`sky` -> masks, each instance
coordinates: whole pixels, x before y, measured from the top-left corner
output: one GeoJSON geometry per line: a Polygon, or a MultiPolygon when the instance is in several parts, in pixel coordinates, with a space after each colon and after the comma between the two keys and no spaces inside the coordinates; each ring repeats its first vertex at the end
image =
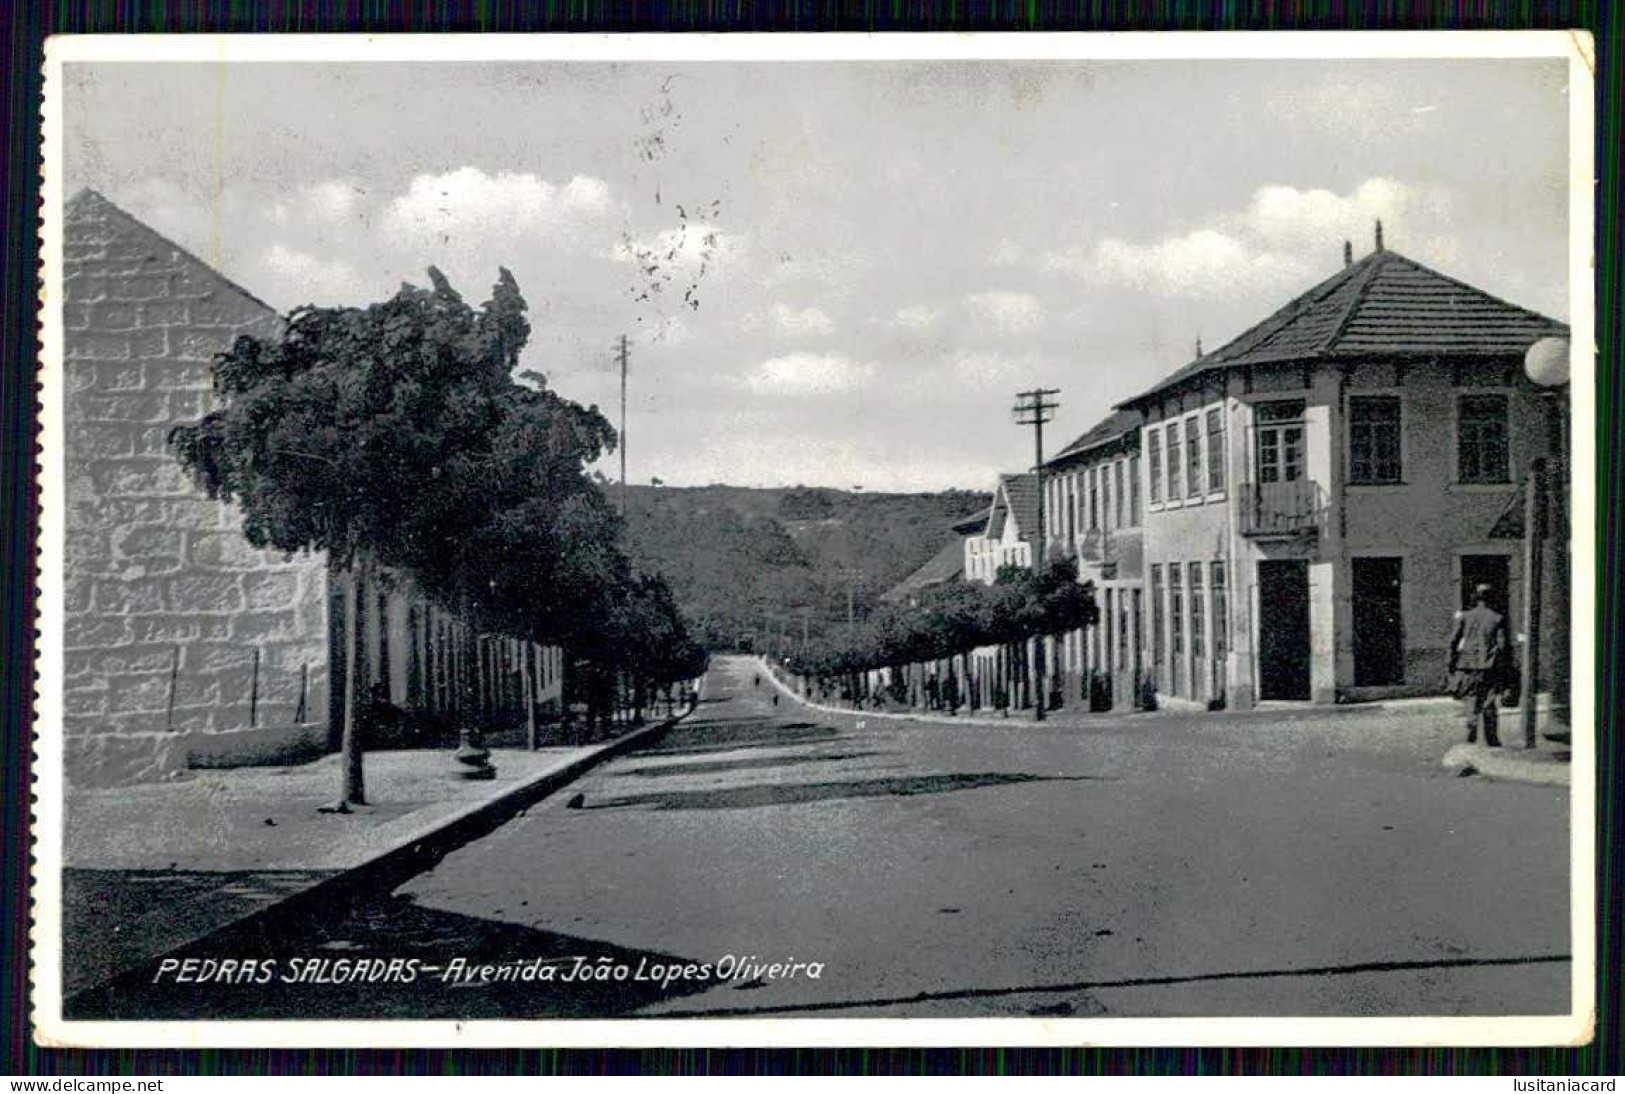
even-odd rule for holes
{"type": "Polygon", "coordinates": [[[522,363],[563,394],[619,418],[618,337],[629,338],[628,478],[677,485],[816,485],[873,490],[990,489],[996,473],[1031,466],[1033,437],[1010,414],[1016,391],[1058,387],[1061,409],[1046,434],[1051,453],[1192,356],[1198,337],[1209,352],[1342,266],[1343,241],[1368,254],[1378,216],[1389,248],[1527,308],[1567,320],[1567,98],[1563,60],[1299,61],[1167,61],[292,64],[73,63],[65,66],[64,193],[93,187],[276,307],[370,304],[437,264],[471,302],[484,302],[501,266],[511,269],[529,303],[533,334],[522,363]]]}

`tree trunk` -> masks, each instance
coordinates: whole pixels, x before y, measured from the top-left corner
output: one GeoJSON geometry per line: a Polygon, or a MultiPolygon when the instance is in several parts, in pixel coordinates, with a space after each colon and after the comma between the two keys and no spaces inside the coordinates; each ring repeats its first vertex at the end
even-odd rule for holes
{"type": "Polygon", "coordinates": [[[341,745],[341,805],[366,804],[364,781],[363,754],[370,680],[366,625],[368,593],[370,589],[371,553],[362,547],[352,561],[345,597],[345,610],[348,621],[349,640],[346,644],[345,720],[341,745]]]}

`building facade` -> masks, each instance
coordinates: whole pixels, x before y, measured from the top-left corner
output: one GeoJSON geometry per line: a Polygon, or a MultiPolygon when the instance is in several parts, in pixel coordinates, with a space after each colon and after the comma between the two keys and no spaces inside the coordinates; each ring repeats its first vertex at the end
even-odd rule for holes
{"type": "Polygon", "coordinates": [[[1378,247],[1212,354],[1205,354],[1123,407],[1141,412],[1147,658],[1156,691],[1164,701],[1244,708],[1270,700],[1333,702],[1436,692],[1442,687],[1452,620],[1476,584],[1488,584],[1518,630],[1524,593],[1515,540],[1495,539],[1492,529],[1512,501],[1530,458],[1557,455],[1561,444],[1554,401],[1523,376],[1522,356],[1535,341],[1568,332],[1561,323],[1506,303],[1382,247],[1378,247]]]}
{"type": "Polygon", "coordinates": [[[1068,633],[1050,650],[1069,705],[1078,700],[1095,709],[1137,709],[1146,699],[1144,568],[1139,411],[1120,409],[1069,444],[1045,468],[1047,557],[1071,557],[1077,560],[1079,581],[1093,584],[1099,619],[1095,626],[1068,633]]]}
{"type": "MultiPolygon", "coordinates": [[[[337,746],[338,720],[329,717],[342,698],[345,634],[344,587],[320,553],[283,554],[252,548],[242,535],[239,515],[191,482],[168,447],[169,430],[205,415],[213,397],[211,362],[240,336],[277,338],[282,324],[273,308],[95,192],[83,191],[65,204],[62,282],[66,508],[63,726],[67,776],[75,785],[107,785],[164,778],[188,767],[289,760],[337,746]]],[[[399,580],[380,584],[364,596],[360,615],[368,681],[385,686],[377,696],[405,709],[450,710],[444,677],[462,651],[483,703],[509,702],[524,652],[506,640],[487,637],[453,648],[454,623],[399,580]]],[[[563,673],[559,651],[531,649],[537,704],[557,706],[563,673]]]]}

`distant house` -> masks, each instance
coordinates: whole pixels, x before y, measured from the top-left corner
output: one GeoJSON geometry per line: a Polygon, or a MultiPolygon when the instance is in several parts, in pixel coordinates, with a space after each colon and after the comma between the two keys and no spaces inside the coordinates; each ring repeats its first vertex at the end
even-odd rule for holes
{"type": "Polygon", "coordinates": [[[1195,360],[1121,407],[1145,415],[1140,434],[1148,625],[1147,661],[1164,698],[1247,708],[1262,700],[1337,701],[1429,692],[1441,687],[1451,618],[1479,582],[1491,585],[1501,605],[1519,619],[1523,592],[1513,543],[1490,534],[1530,458],[1551,454],[1559,441],[1555,403],[1523,375],[1521,358],[1537,339],[1568,333],[1564,324],[1491,296],[1383,247],[1379,224],[1376,251],[1329,277],[1216,351],[1195,360]]]}
{"type": "Polygon", "coordinates": [[[966,539],[972,534],[985,530],[989,514],[983,512],[957,522],[949,528],[953,535],[930,559],[880,596],[881,601],[887,603],[909,603],[925,591],[965,580],[966,539]]]}
{"type": "Polygon", "coordinates": [[[1031,473],[999,475],[985,526],[979,534],[968,536],[964,542],[964,568],[966,580],[993,584],[1000,568],[1009,565],[1031,568],[1033,561],[1033,545],[1040,533],[1038,515],[1038,475],[1031,473]]]}

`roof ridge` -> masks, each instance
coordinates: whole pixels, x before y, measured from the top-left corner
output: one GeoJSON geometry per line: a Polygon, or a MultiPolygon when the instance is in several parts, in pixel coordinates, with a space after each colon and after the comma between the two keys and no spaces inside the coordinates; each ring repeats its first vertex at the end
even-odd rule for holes
{"type": "Polygon", "coordinates": [[[280,318],[283,313],[200,257],[191,250],[123,208],[96,190],[87,187],[80,190],[64,204],[64,210],[75,206],[98,205],[129,225],[149,235],[187,258],[229,289],[241,295],[280,318]]]}
{"type": "Polygon", "coordinates": [[[1285,331],[1292,323],[1357,276],[1365,274],[1376,265],[1375,260],[1382,252],[1373,252],[1360,260],[1341,269],[1299,294],[1261,321],[1227,342],[1207,357],[1219,358],[1221,364],[1225,353],[1252,333],[1266,326],[1270,329],[1242,351],[1247,354],[1256,353],[1285,331]]]}

